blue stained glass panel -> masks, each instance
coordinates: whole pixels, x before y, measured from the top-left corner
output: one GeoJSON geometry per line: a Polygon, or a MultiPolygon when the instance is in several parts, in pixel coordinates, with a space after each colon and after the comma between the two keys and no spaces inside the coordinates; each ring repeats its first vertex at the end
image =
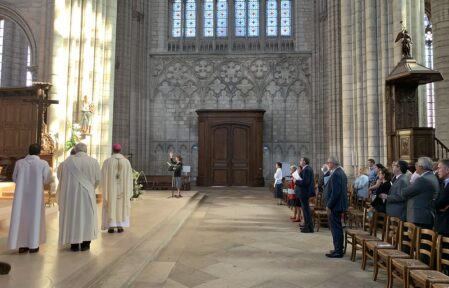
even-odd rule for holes
{"type": "Polygon", "coordinates": [[[181,15],[181,0],[175,0],[174,2],[173,0],[173,5],[172,24],[172,37],[181,37],[181,24],[182,20],[181,15]]]}
{"type": "Polygon", "coordinates": [[[195,37],[196,35],[196,1],[194,0],[188,0],[186,1],[185,14],[186,14],[185,19],[185,37],[195,37]]]}
{"type": "Polygon", "coordinates": [[[204,5],[204,20],[204,30],[204,36],[207,37],[213,37],[214,35],[214,0],[205,0],[204,5]]]}
{"type": "Polygon", "coordinates": [[[248,36],[256,37],[259,36],[259,0],[249,0],[248,3],[248,36]]]}
{"type": "Polygon", "coordinates": [[[246,9],[246,5],[245,0],[236,0],[235,3],[235,36],[239,37],[246,36],[246,9]]]}
{"type": "Polygon", "coordinates": [[[228,7],[227,0],[218,0],[217,3],[217,36],[220,37],[227,37],[228,23],[227,16],[228,18],[228,7]]]}
{"type": "Polygon", "coordinates": [[[291,9],[291,0],[282,0],[281,3],[281,36],[291,36],[291,26],[292,28],[291,21],[291,14],[292,16],[291,9]]]}
{"type": "Polygon", "coordinates": [[[277,20],[278,15],[277,0],[269,0],[267,1],[266,14],[266,32],[267,36],[277,36],[278,32],[278,18],[277,20]]]}

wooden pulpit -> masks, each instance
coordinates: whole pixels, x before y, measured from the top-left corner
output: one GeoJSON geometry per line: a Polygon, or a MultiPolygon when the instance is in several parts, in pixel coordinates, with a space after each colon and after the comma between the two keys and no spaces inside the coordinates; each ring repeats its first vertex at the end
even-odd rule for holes
{"type": "Polygon", "coordinates": [[[421,85],[443,80],[441,73],[437,71],[429,69],[419,64],[412,58],[406,58],[404,57],[393,70],[386,80],[386,91],[385,96],[386,110],[387,162],[389,165],[393,161],[401,159],[413,163],[421,156],[435,157],[435,132],[433,128],[420,127],[419,120],[418,86],[421,85]]]}

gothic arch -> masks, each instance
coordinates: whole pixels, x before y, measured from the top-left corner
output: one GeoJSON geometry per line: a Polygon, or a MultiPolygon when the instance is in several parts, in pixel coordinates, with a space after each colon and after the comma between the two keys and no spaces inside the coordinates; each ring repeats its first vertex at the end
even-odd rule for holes
{"type": "Polygon", "coordinates": [[[10,20],[15,23],[21,28],[25,35],[28,41],[30,46],[31,56],[31,66],[33,67],[37,66],[37,43],[31,28],[23,16],[16,10],[0,2],[0,16],[6,19],[10,20]]]}

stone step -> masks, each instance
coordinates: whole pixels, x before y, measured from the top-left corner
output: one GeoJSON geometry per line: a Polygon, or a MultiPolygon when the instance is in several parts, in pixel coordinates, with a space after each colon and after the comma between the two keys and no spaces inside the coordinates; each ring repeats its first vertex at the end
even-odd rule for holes
{"type": "Polygon", "coordinates": [[[205,194],[196,192],[183,207],[178,211],[170,215],[149,231],[140,239],[136,243],[133,247],[126,251],[117,259],[108,265],[100,268],[96,262],[87,264],[80,270],[74,273],[69,277],[58,283],[53,287],[62,287],[66,288],[77,287],[93,287],[97,288],[104,287],[112,288],[119,287],[128,287],[142,271],[148,263],[155,259],[165,246],[166,247],[192,213],[193,213],[204,198],[205,194]]]}

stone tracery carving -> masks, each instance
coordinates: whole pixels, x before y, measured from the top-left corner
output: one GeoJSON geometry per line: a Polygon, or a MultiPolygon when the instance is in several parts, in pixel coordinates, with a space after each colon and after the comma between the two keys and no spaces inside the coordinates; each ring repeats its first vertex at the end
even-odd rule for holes
{"type": "MultiPolygon", "coordinates": [[[[297,161],[299,156],[311,150],[311,140],[304,135],[311,135],[311,116],[310,55],[294,54],[288,56],[268,55],[251,56],[247,55],[210,55],[209,57],[192,55],[152,55],[151,87],[155,87],[150,94],[151,111],[146,116],[152,124],[148,136],[151,140],[152,159],[166,158],[166,149],[162,149],[168,145],[177,151],[181,151],[181,146],[190,147],[197,144],[197,127],[195,109],[241,109],[258,108],[267,110],[264,119],[264,145],[274,149],[264,150],[264,175],[271,175],[273,157],[275,150],[281,161],[297,161]],[[171,113],[163,113],[160,105],[169,111],[171,113]],[[297,122],[300,121],[302,127],[298,130],[297,122]]],[[[193,155],[184,155],[192,164],[197,163],[193,155]]],[[[151,171],[166,171],[152,163],[151,171]]],[[[192,176],[195,177],[196,167],[192,167],[192,176]]],[[[192,153],[192,149],[182,149],[187,153],[192,153]]]]}

